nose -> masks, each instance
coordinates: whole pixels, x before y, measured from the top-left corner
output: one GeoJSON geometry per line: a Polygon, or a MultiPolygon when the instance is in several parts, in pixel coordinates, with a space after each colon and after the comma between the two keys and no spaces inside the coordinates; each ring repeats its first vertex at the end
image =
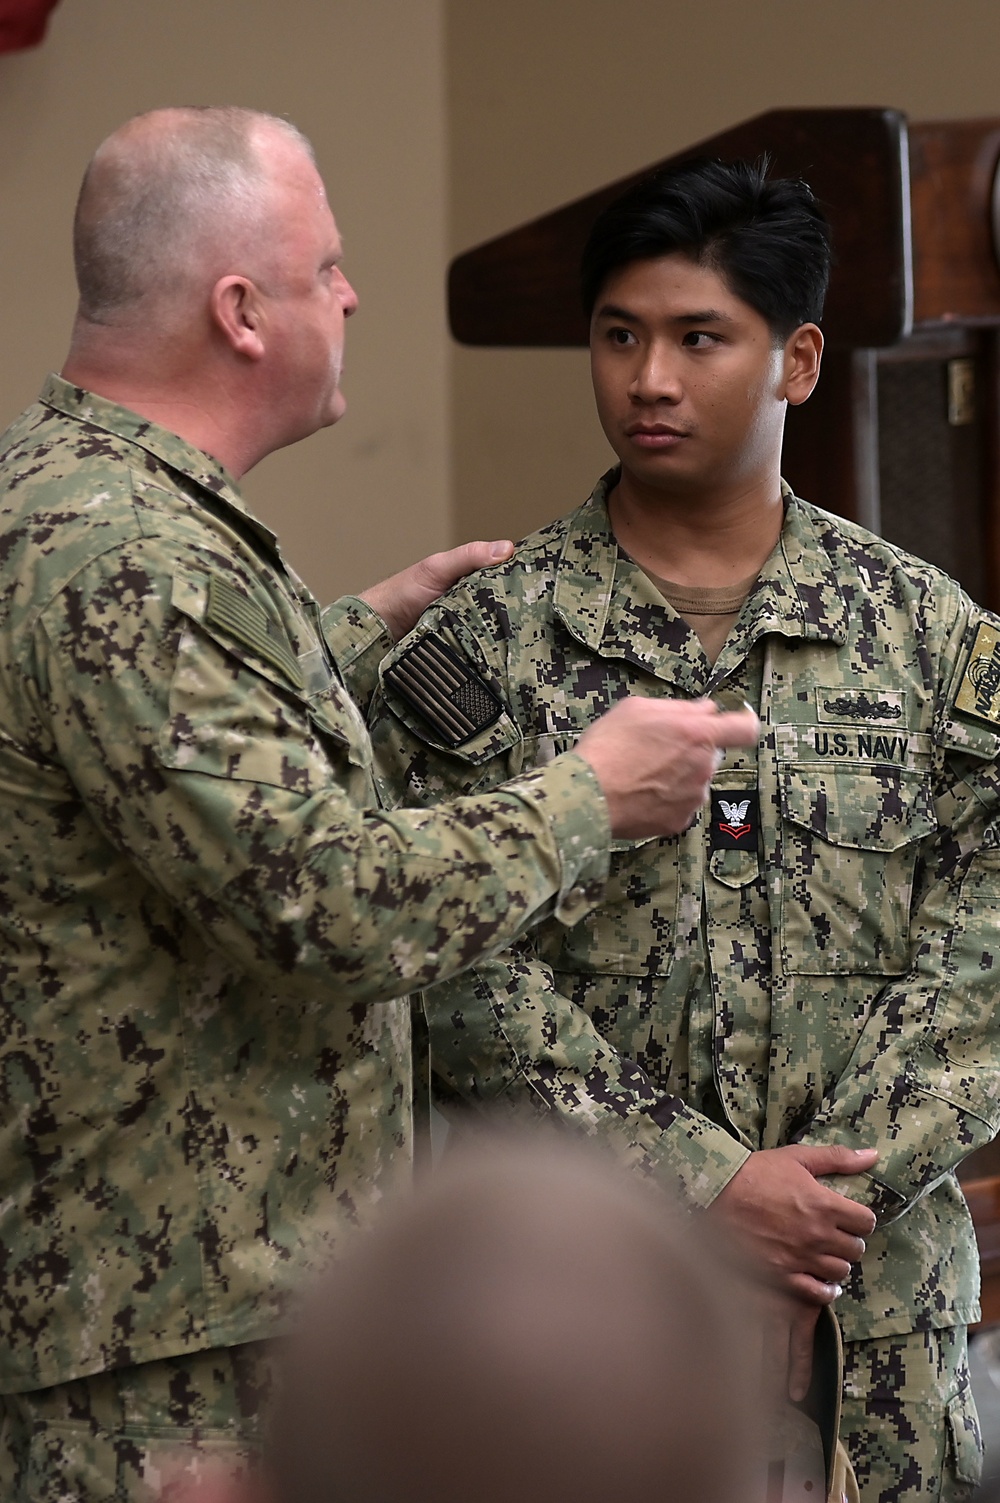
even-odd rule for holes
{"type": "Polygon", "coordinates": [[[358,297],[352,286],[340,270],[336,267],[336,274],[338,281],[338,293],[342,306],[345,318],[351,316],[358,308],[358,297]]]}
{"type": "Polygon", "coordinates": [[[661,400],[673,403],[680,401],[682,392],[679,368],[669,348],[658,341],[652,341],[640,349],[629,387],[629,394],[635,401],[643,403],[654,403],[661,400]]]}

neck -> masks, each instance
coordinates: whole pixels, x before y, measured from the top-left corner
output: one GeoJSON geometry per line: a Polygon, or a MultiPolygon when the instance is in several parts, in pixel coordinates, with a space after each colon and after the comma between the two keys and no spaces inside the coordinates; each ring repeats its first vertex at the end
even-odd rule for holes
{"type": "Polygon", "coordinates": [[[204,352],[186,351],[182,341],[140,340],[118,331],[77,325],[62,375],[67,381],[119,405],[169,431],[216,460],[237,479],[262,457],[260,429],[255,432],[248,418],[251,403],[234,390],[229,372],[216,368],[204,352]]]}
{"type": "Polygon", "coordinates": [[[677,584],[706,588],[725,587],[756,574],[774,549],[782,528],[783,512],[778,465],[772,473],[751,483],[708,496],[678,495],[642,486],[626,470],[609,498],[609,514],[615,537],[624,550],[642,567],[677,584]]]}

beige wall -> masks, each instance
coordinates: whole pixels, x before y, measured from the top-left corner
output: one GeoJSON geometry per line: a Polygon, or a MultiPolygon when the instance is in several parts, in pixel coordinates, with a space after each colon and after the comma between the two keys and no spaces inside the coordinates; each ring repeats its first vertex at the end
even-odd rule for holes
{"type": "Polygon", "coordinates": [[[315,140],[363,306],[349,330],[345,386],[351,408],[343,424],[265,462],[246,481],[250,501],[281,533],[289,556],[323,597],[360,585],[453,538],[522,532],[580,500],[610,456],[592,414],[585,354],[559,351],[467,351],[449,345],[444,326],[443,275],[449,255],[757,112],[780,105],[860,103],[896,105],[917,118],[1000,113],[1000,4],[993,0],[829,0],[823,5],[790,0],[502,0],[119,0],[62,0],[43,48],[0,59],[0,301],[0,418],[11,416],[34,395],[44,371],[61,363],[73,302],[68,230],[77,181],[93,145],[130,112],[169,102],[235,101],[290,114],[315,140]]]}
{"type": "Polygon", "coordinates": [[[104,135],[131,113],[166,103],[234,102],[290,115],[314,141],[346,247],[345,267],[360,294],[361,309],[349,328],[345,384],[350,410],[342,425],[270,458],[248,477],[245,488],[257,511],[280,531],[289,558],[323,597],[365,584],[433,547],[445,546],[449,531],[449,450],[442,278],[446,255],[443,0],[62,0],[41,49],[0,58],[0,173],[0,419],[5,422],[36,394],[44,372],[62,363],[74,300],[69,239],[75,189],[89,154],[104,135]]]}
{"type": "MultiPolygon", "coordinates": [[[[993,0],[757,0],[503,0],[447,0],[453,254],[766,109],[788,106],[858,104],[896,106],[915,119],[1000,114],[1000,4],[993,0]]],[[[459,534],[525,531],[583,499],[611,456],[592,413],[586,354],[581,351],[473,351],[454,348],[452,379],[456,523],[459,534]]]]}

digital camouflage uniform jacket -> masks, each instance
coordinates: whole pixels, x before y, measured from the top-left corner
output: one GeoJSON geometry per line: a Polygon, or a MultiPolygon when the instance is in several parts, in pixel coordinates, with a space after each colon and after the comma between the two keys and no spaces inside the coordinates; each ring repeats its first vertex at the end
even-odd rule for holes
{"type": "Polygon", "coordinates": [[[0,784],[4,849],[0,884],[0,1392],[31,1388],[122,1365],[265,1336],[304,1270],[382,1195],[392,1160],[404,1161],[410,1132],[409,1005],[394,998],[511,941],[543,904],[574,922],[602,892],[608,857],[606,807],[590,769],[576,755],[508,790],[440,811],[378,812],[363,722],[339,679],[334,657],[363,685],[388,645],[380,619],[357,599],[321,613],[215,461],[124,409],[50,378],[40,400],[0,440],[0,784]]]}
{"type": "Polygon", "coordinates": [[[965,1322],[978,1316],[978,1267],[971,1221],[951,1170],[997,1130],[1000,870],[1000,621],[975,607],[952,580],[859,528],[788,496],[784,530],[713,670],[696,637],[613,540],[604,503],[612,472],[585,506],[525,540],[512,560],[461,582],[387,659],[373,710],[373,738],[387,798],[428,801],[488,787],[569,747],[595,716],[626,694],[738,697],[760,708],[760,748],[729,752],[715,780],[711,807],[678,839],[615,844],[607,904],[568,930],[546,923],[506,957],[434,990],[427,999],[434,1064],[450,1091],[472,1101],[527,1101],[568,1115],[616,1141],[638,1166],[679,1183],[690,1204],[708,1205],[753,1150],[794,1142],[879,1147],[873,1174],[829,1181],[876,1211],[880,1224],[837,1309],[847,1340],[965,1322]],[[442,643],[453,671],[496,697],[460,742],[428,688],[442,643]]]}

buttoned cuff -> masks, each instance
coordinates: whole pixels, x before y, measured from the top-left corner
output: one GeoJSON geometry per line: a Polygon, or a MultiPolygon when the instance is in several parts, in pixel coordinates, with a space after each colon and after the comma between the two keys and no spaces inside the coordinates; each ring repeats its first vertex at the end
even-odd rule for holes
{"type": "Polygon", "coordinates": [[[909,1203],[903,1195],[868,1172],[852,1175],[835,1175],[819,1176],[819,1182],[838,1193],[872,1210],[880,1226],[889,1224],[906,1211],[909,1203]]]}
{"type": "Polygon", "coordinates": [[[677,1117],[650,1151],[650,1157],[661,1178],[689,1207],[706,1209],[727,1186],[751,1155],[751,1151],[722,1127],[693,1112],[677,1117]]]}

